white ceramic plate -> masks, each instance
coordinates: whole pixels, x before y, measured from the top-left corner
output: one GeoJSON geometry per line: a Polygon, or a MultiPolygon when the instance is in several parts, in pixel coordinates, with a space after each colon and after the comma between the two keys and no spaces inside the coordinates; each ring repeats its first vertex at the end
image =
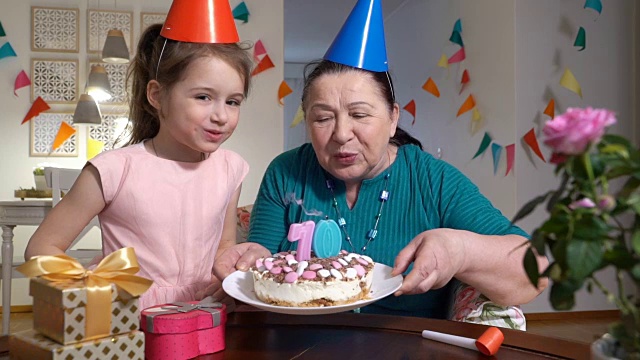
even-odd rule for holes
{"type": "Polygon", "coordinates": [[[299,315],[315,315],[337,313],[354,309],[365,306],[383,298],[395,292],[402,284],[402,275],[391,276],[392,267],[377,263],[374,265],[372,285],[371,291],[367,300],[361,300],[350,304],[334,306],[318,307],[288,307],[271,305],[263,302],[256,297],[254,290],[252,274],[249,272],[237,271],[228,276],[223,282],[223,288],[226,293],[236,299],[245,303],[264,310],[280,313],[299,315]]]}

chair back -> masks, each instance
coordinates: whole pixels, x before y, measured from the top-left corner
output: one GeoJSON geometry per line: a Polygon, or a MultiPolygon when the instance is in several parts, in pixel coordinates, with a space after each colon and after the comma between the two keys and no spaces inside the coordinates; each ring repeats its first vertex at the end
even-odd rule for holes
{"type": "Polygon", "coordinates": [[[81,169],[73,169],[61,168],[45,167],[44,170],[46,183],[52,190],[52,205],[54,206],[61,200],[63,192],[67,192],[70,190],[78,176],[80,175],[81,169]]]}

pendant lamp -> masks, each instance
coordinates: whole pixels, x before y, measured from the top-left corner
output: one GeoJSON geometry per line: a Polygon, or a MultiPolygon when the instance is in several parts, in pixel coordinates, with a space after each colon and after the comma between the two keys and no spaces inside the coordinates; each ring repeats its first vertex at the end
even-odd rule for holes
{"type": "Polygon", "coordinates": [[[93,65],[89,74],[87,85],[85,90],[87,94],[91,95],[95,101],[100,102],[108,100],[112,97],[110,84],[109,80],[108,75],[105,68],[101,65],[93,65]]]}
{"type": "Polygon", "coordinates": [[[90,124],[94,125],[101,124],[102,120],[101,114],[98,105],[92,96],[88,94],[82,94],[77,104],[73,117],[73,124],[90,124]]]}
{"type": "Polygon", "coordinates": [[[109,63],[114,63],[123,64],[129,62],[129,51],[126,44],[122,31],[116,29],[108,30],[108,34],[103,48],[102,55],[102,61],[109,63]]]}

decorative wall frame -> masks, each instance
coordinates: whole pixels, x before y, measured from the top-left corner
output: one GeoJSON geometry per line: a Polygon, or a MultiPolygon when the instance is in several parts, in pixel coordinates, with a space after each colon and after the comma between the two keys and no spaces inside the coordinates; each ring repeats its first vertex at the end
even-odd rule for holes
{"type": "Polygon", "coordinates": [[[32,102],[39,96],[49,103],[70,104],[74,103],[77,99],[79,90],[77,79],[78,79],[78,60],[46,59],[31,59],[31,79],[32,83],[31,90],[31,100],[32,102]]]}
{"type": "Polygon", "coordinates": [[[76,132],[57,149],[51,152],[53,142],[58,132],[61,123],[64,121],[73,126],[73,112],[43,112],[30,120],[30,157],[46,156],[61,157],[78,157],[78,144],[77,139],[78,137],[77,126],[74,126],[76,132]]]}
{"type": "Polygon", "coordinates": [[[118,64],[106,63],[99,61],[91,61],[90,59],[87,69],[90,70],[93,65],[102,65],[106,70],[109,80],[112,94],[112,98],[108,100],[100,102],[100,105],[127,105],[128,92],[131,88],[127,86],[126,81],[127,71],[130,64],[118,64]]]}
{"type": "Polygon", "coordinates": [[[167,13],[160,13],[144,12],[140,12],[140,34],[143,34],[147,27],[153,24],[160,23],[164,23],[165,19],[166,19],[167,13]]]}
{"type": "Polygon", "coordinates": [[[117,140],[123,140],[117,137],[121,135],[118,132],[118,119],[125,117],[127,117],[120,114],[102,114],[102,124],[88,127],[87,136],[88,139],[96,140],[102,142],[104,145],[103,151],[112,150],[117,140]]]}
{"type": "Polygon", "coordinates": [[[117,29],[123,32],[125,41],[130,52],[133,41],[133,33],[132,29],[133,19],[133,12],[129,11],[114,11],[89,9],[87,12],[87,53],[101,53],[103,47],[109,30],[117,29]]]}
{"type": "Polygon", "coordinates": [[[77,53],[79,49],[79,10],[76,8],[60,8],[31,6],[31,51],[64,52],[77,53]]]}

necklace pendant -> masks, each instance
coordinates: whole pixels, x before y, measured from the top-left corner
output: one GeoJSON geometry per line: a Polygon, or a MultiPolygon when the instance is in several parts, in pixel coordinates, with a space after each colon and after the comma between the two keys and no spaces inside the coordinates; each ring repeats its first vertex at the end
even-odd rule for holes
{"type": "Polygon", "coordinates": [[[374,240],[377,235],[378,230],[376,229],[370,229],[367,234],[367,237],[369,241],[374,240]]]}
{"type": "Polygon", "coordinates": [[[386,202],[389,198],[390,193],[386,190],[382,190],[380,194],[379,199],[384,202],[385,200],[386,202]]]}

